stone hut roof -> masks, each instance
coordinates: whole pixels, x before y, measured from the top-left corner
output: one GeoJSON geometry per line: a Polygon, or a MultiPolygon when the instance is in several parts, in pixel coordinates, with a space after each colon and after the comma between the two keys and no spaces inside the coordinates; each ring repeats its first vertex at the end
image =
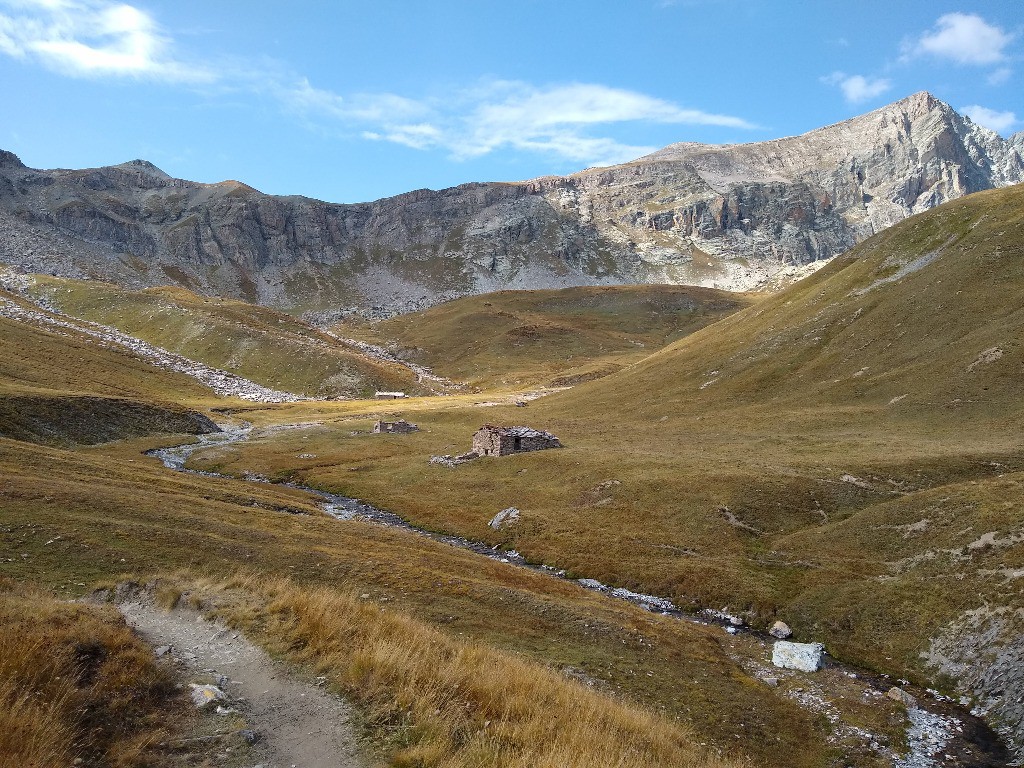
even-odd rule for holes
{"type": "Polygon", "coordinates": [[[526,426],[516,426],[506,427],[486,424],[481,427],[481,430],[493,431],[499,434],[504,435],[523,438],[528,437],[542,437],[550,439],[557,439],[554,435],[546,431],[536,429],[526,426]]]}

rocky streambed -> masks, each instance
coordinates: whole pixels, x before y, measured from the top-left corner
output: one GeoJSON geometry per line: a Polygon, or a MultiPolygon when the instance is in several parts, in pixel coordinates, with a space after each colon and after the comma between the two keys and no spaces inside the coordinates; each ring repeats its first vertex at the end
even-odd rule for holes
{"type": "MultiPolygon", "coordinates": [[[[895,698],[906,706],[909,721],[906,752],[896,749],[869,731],[844,721],[842,712],[830,701],[828,693],[815,683],[814,675],[781,669],[745,656],[734,658],[751,675],[768,685],[779,686],[780,677],[799,677],[800,686],[779,692],[829,720],[838,742],[857,742],[897,768],[1008,768],[1021,765],[1021,756],[1015,760],[997,734],[980,718],[972,713],[966,701],[958,702],[931,689],[920,689],[884,674],[870,673],[828,657],[824,663],[857,683],[865,700],[895,698]]],[[[397,514],[352,498],[293,483],[282,483],[286,486],[318,496],[322,512],[340,521],[359,520],[396,528],[514,566],[544,573],[553,578],[570,579],[565,569],[530,562],[521,553],[454,535],[433,532],[416,527],[397,514]]],[[[573,580],[582,588],[633,604],[645,610],[686,621],[721,627],[729,635],[742,635],[763,645],[765,660],[776,638],[747,626],[742,619],[725,608],[684,611],[669,599],[606,585],[594,579],[582,578],[573,580]]],[[[172,470],[238,480],[230,476],[186,468],[189,457],[205,449],[244,441],[258,433],[249,423],[224,427],[221,432],[199,436],[195,442],[147,451],[172,470]]],[[[249,473],[242,481],[268,483],[270,479],[249,473]]]]}

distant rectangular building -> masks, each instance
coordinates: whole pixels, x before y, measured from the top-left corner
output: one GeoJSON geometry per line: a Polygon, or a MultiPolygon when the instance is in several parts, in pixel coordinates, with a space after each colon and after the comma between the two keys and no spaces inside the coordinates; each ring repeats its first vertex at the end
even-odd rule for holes
{"type": "Polygon", "coordinates": [[[375,394],[376,399],[402,399],[407,397],[406,392],[399,392],[377,391],[375,394]]]}

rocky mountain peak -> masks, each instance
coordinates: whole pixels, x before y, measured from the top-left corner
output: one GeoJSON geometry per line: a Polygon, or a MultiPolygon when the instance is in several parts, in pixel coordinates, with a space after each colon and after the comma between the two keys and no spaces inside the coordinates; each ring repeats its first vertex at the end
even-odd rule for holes
{"type": "Polygon", "coordinates": [[[25,168],[25,166],[17,155],[12,152],[4,150],[0,150],[0,168],[15,168],[20,169],[25,168]]]}
{"type": "Polygon", "coordinates": [[[142,173],[162,179],[171,179],[172,177],[154,164],[144,159],[136,159],[113,166],[127,171],[134,171],[142,173]]]}
{"type": "Polygon", "coordinates": [[[336,205],[297,196],[272,197],[238,182],[202,184],[172,178],[144,160],[105,169],[3,173],[16,158],[0,165],[0,213],[35,242],[48,237],[48,248],[26,247],[21,235],[0,237],[0,259],[33,271],[75,272],[53,264],[73,265],[98,277],[134,285],[179,283],[196,290],[279,306],[369,308],[384,314],[422,307],[462,295],[509,288],[656,282],[748,290],[773,286],[909,216],[972,192],[1024,182],[1024,133],[1007,140],[967,119],[925,91],[871,112],[797,136],[744,144],[718,145],[678,143],[627,164],[516,183],[472,183],[445,190],[420,190],[364,204],[336,205]],[[62,254],[44,262],[39,253],[62,254]]]}

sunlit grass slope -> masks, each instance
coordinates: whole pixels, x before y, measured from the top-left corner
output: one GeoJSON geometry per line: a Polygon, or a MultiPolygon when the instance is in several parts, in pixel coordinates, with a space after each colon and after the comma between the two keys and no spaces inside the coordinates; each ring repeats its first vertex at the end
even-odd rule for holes
{"type": "Polygon", "coordinates": [[[400,348],[409,358],[451,378],[477,385],[569,385],[607,375],[690,333],[752,304],[753,296],[697,287],[644,285],[640,286],[582,287],[553,290],[506,291],[462,298],[419,312],[399,316],[364,328],[341,325],[339,331],[400,348]]]}
{"type": "MultiPolygon", "coordinates": [[[[210,424],[181,404],[204,404],[214,400],[213,393],[188,376],[157,369],[120,350],[106,348],[70,329],[46,330],[21,322],[0,317],[0,435],[27,440],[60,443],[91,443],[157,432],[207,431],[210,424]]],[[[14,302],[16,298],[0,292],[0,296],[14,302]]]]}
{"type": "Polygon", "coordinates": [[[730,606],[765,626],[778,615],[793,623],[801,639],[823,639],[837,653],[870,666],[926,678],[921,652],[944,624],[987,600],[1022,608],[1012,575],[1022,564],[1022,432],[1024,328],[1024,187],[978,194],[920,215],[876,236],[802,283],[691,335],[624,371],[533,403],[529,408],[473,408],[414,412],[421,433],[377,439],[338,428],[303,442],[316,461],[295,460],[300,444],[285,433],[198,463],[240,472],[249,469],[296,478],[374,501],[425,526],[511,545],[533,558],[612,583],[674,597],[683,605],[730,606]],[[483,423],[525,423],[557,433],[566,448],[447,468],[427,465],[429,455],[467,450],[473,430],[483,423]],[[487,523],[507,505],[521,509],[519,524],[496,532],[487,523]]]}
{"type": "Polygon", "coordinates": [[[30,292],[71,315],[111,326],[156,345],[190,358],[234,373],[270,387],[313,397],[370,396],[374,390],[415,390],[415,377],[408,369],[368,357],[328,337],[306,323],[287,314],[235,300],[201,297],[182,288],[169,287],[132,291],[97,281],[82,281],[36,276],[30,292]]]}

